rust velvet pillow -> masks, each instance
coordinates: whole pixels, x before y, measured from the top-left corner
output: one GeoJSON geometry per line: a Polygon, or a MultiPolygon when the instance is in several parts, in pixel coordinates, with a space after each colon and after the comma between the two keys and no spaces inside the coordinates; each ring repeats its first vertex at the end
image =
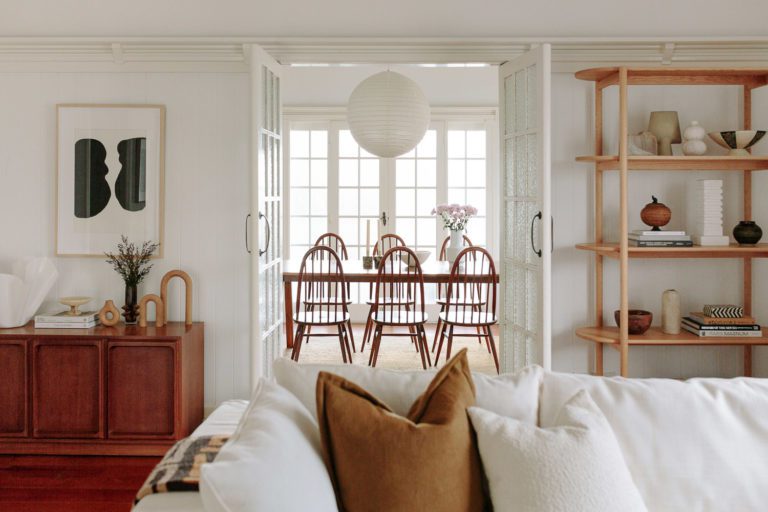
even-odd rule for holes
{"type": "Polygon", "coordinates": [[[406,418],[393,413],[388,406],[352,382],[331,373],[320,372],[317,382],[317,404],[319,425],[325,460],[331,475],[339,509],[345,512],[396,510],[400,512],[433,510],[470,512],[485,510],[489,502],[484,491],[484,480],[475,439],[466,410],[475,403],[475,390],[464,348],[438,372],[424,393],[415,401],[406,418]]]}

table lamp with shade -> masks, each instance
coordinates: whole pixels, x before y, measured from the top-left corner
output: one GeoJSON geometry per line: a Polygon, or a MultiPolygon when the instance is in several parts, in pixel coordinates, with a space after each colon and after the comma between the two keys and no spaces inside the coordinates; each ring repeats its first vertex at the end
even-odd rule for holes
{"type": "Polygon", "coordinates": [[[678,115],[676,111],[651,111],[648,130],[656,136],[658,143],[658,155],[669,156],[673,155],[671,144],[681,143],[682,139],[678,115]]]}

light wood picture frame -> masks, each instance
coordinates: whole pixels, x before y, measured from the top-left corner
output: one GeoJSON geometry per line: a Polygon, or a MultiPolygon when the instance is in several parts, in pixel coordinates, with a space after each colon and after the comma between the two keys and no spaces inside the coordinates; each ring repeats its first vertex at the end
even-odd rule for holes
{"type": "Polygon", "coordinates": [[[114,251],[123,234],[133,242],[140,243],[150,240],[161,244],[155,257],[162,258],[164,251],[165,148],[165,106],[153,104],[58,104],[57,108],[56,251],[56,256],[102,257],[106,251],[114,251]]]}

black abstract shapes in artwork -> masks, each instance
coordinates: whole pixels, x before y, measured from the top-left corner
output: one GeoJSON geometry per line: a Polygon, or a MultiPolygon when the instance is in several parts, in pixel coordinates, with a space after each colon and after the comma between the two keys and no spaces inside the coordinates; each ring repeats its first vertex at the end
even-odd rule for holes
{"type": "Polygon", "coordinates": [[[120,162],[122,166],[115,183],[115,194],[123,209],[130,211],[139,211],[144,209],[146,205],[146,138],[133,138],[120,141],[117,146],[120,162]]]}
{"type": "Polygon", "coordinates": [[[90,218],[99,214],[107,205],[111,197],[110,188],[105,178],[109,170],[105,161],[107,152],[103,144],[95,139],[80,139],[75,142],[74,189],[74,213],[77,218],[90,218]]]}

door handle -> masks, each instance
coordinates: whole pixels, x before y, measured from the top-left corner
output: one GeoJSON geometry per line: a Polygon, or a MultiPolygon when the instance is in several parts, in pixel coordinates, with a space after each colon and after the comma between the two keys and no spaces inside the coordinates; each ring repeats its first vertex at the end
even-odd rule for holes
{"type": "Polygon", "coordinates": [[[250,250],[248,232],[249,220],[252,214],[248,213],[245,218],[245,244],[246,250],[250,255],[252,252],[251,248],[250,250]]]}
{"type": "Polygon", "coordinates": [[[385,210],[381,214],[380,219],[382,222],[383,226],[386,226],[388,218],[385,210]]]}
{"type": "Polygon", "coordinates": [[[263,250],[259,250],[259,256],[263,255],[268,251],[271,240],[271,226],[267,217],[263,213],[259,212],[259,219],[264,219],[267,229],[266,233],[267,235],[265,247],[263,250]]]}
{"type": "Polygon", "coordinates": [[[531,246],[533,251],[538,257],[542,257],[542,253],[541,249],[536,249],[534,237],[534,226],[536,219],[542,219],[542,214],[540,210],[531,220],[530,235],[531,246]]]}

